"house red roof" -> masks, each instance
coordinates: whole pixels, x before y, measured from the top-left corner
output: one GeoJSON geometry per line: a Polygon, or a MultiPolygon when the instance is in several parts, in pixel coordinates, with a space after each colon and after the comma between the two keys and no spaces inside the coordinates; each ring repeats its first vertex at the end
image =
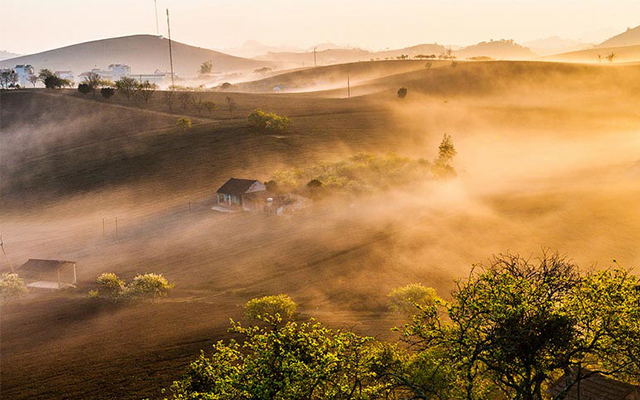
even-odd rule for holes
{"type": "MultiPolygon", "coordinates": [[[[571,388],[564,399],[567,400],[633,400],[640,399],[640,386],[638,386],[623,382],[605,376],[599,373],[596,373],[583,379],[571,388]]],[[[564,375],[550,387],[548,393],[555,397],[562,391],[565,381],[564,375]]],[[[583,374],[588,374],[591,372],[583,369],[583,374]]]]}

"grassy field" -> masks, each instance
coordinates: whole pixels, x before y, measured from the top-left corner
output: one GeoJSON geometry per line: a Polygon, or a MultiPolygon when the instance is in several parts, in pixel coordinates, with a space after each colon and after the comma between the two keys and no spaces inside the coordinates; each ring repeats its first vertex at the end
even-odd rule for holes
{"type": "MultiPolygon", "coordinates": [[[[559,249],[585,268],[606,267],[615,259],[628,268],[640,265],[639,161],[640,157],[640,67],[593,66],[516,62],[442,64],[429,69],[382,63],[377,73],[355,81],[350,100],[343,87],[300,94],[193,93],[220,105],[212,117],[176,106],[172,115],[158,92],[149,104],[131,103],[117,95],[108,102],[71,91],[18,91],[1,93],[0,232],[5,239],[6,263],[16,267],[31,257],[77,260],[80,284],[76,291],[51,295],[33,294],[17,303],[3,306],[0,324],[2,397],[9,399],[118,399],[161,398],[160,389],[169,385],[199,352],[227,335],[228,318],[239,318],[245,301],[264,294],[289,293],[304,313],[329,324],[388,339],[396,335],[389,328],[401,322],[386,308],[386,294],[394,287],[418,281],[435,288],[446,298],[455,278],[466,276],[473,262],[482,262],[495,253],[510,251],[534,256],[543,248],[559,249]],[[443,133],[451,134],[459,154],[454,163],[460,177],[448,182],[423,182],[355,200],[334,199],[286,219],[248,214],[221,214],[210,210],[215,190],[230,177],[266,179],[277,170],[344,158],[361,151],[434,159],[443,133]],[[93,301],[86,296],[96,276],[110,270],[128,279],[141,272],[160,272],[177,285],[170,298],[150,303],[112,305],[93,301]],[[274,136],[248,130],[245,116],[256,107],[291,117],[290,132],[274,136]],[[190,133],[175,129],[175,119],[184,114],[194,120],[190,133]],[[227,95],[239,105],[232,119],[223,107],[227,95]],[[409,89],[404,101],[394,94],[401,85],[409,89]]],[[[327,70],[293,72],[297,86],[309,88],[326,79],[327,70]]],[[[340,75],[346,66],[331,66],[340,75]]]]}

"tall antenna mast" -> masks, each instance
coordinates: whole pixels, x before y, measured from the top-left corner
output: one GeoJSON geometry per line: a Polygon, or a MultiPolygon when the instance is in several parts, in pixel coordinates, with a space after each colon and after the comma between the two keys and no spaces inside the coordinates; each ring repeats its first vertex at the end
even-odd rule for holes
{"type": "Polygon", "coordinates": [[[154,0],[154,2],[156,25],[157,36],[159,36],[159,24],[158,19],[157,4],[157,0],[154,0]]]}
{"type": "Polygon", "coordinates": [[[314,47],[314,66],[318,67],[317,66],[317,47],[314,47]]]}
{"type": "Polygon", "coordinates": [[[167,19],[168,32],[169,46],[170,66],[171,78],[172,86],[174,86],[174,72],[173,67],[172,50],[171,33],[170,28],[169,11],[167,7],[166,11],[167,19]]]}

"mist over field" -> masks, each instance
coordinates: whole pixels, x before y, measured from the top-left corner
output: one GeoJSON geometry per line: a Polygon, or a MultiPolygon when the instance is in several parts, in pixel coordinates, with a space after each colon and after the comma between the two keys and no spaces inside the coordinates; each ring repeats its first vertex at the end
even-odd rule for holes
{"type": "Polygon", "coordinates": [[[77,263],[77,283],[73,289],[48,292],[32,291],[20,300],[1,305],[2,393],[8,399],[115,399],[162,398],[160,391],[178,378],[192,360],[218,340],[235,337],[227,331],[230,318],[241,319],[245,302],[256,297],[286,293],[298,304],[300,316],[317,318],[330,326],[393,342],[400,334],[390,329],[403,321],[388,307],[388,295],[393,289],[416,282],[432,288],[447,301],[458,280],[467,279],[473,266],[501,253],[519,254],[531,261],[549,251],[559,251],[585,271],[598,271],[616,265],[637,270],[640,260],[640,67],[636,64],[592,65],[534,61],[439,61],[381,60],[296,69],[257,79],[237,79],[229,91],[181,88],[176,91],[218,105],[210,114],[194,107],[166,104],[165,90],[157,90],[149,102],[130,101],[118,92],[110,100],[69,89],[22,89],[0,91],[0,226],[3,272],[15,270],[29,259],[71,260],[77,263]],[[260,213],[214,211],[216,192],[230,177],[270,181],[280,171],[339,163],[363,152],[380,158],[390,154],[435,166],[444,134],[450,135],[457,153],[451,162],[457,176],[401,182],[358,195],[326,194],[303,209],[284,217],[260,213]],[[96,277],[111,271],[128,282],[140,273],[160,273],[175,285],[168,297],[146,302],[100,302],[88,294],[97,287],[96,277]],[[247,117],[255,108],[289,117],[291,125],[280,133],[249,128],[247,117]],[[193,127],[183,130],[175,124],[178,118],[189,118],[193,127]],[[237,109],[227,110],[228,97],[237,102],[237,109]],[[397,95],[402,87],[408,89],[405,99],[397,95]],[[276,84],[287,90],[274,94],[276,84]]]}

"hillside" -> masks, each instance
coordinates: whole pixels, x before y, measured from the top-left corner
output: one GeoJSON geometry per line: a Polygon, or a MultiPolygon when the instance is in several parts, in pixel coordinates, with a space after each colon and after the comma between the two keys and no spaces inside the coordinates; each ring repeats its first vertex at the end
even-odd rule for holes
{"type": "MultiPolygon", "coordinates": [[[[614,257],[623,265],[639,265],[637,239],[640,226],[638,177],[627,174],[640,155],[639,129],[640,73],[636,67],[523,62],[434,62],[431,70],[418,61],[384,61],[349,65],[355,75],[369,73],[373,80],[355,81],[353,98],[326,98],[326,93],[274,94],[195,92],[191,95],[219,104],[211,117],[176,105],[172,115],[160,91],[148,102],[129,102],[119,93],[107,101],[72,91],[25,90],[0,92],[0,181],[0,221],[6,254],[0,261],[19,266],[28,258],[52,258],[78,261],[78,290],[48,295],[35,294],[3,308],[0,317],[2,398],[51,400],[160,399],[170,395],[159,391],[183,374],[187,365],[216,341],[229,338],[229,319],[242,320],[242,305],[253,297],[287,292],[299,305],[303,317],[311,316],[333,327],[393,340],[398,336],[390,329],[405,322],[387,308],[387,295],[392,288],[416,282],[436,288],[446,299],[454,278],[466,278],[472,265],[506,249],[528,255],[545,245],[567,253],[579,265],[609,266],[614,257]],[[211,210],[215,190],[230,177],[268,180],[274,171],[340,160],[362,151],[434,160],[444,132],[451,134],[458,154],[453,161],[460,177],[450,181],[420,181],[376,194],[344,199],[335,196],[287,218],[247,213],[219,213],[211,210]],[[137,273],[160,272],[176,285],[170,296],[153,302],[101,302],[87,297],[97,275],[109,270],[130,281],[137,273]],[[245,116],[255,108],[291,117],[289,131],[276,135],[249,129],[245,116]],[[195,127],[187,133],[174,128],[176,118],[191,117],[195,127]],[[224,106],[228,95],[238,103],[232,118],[224,106]],[[395,96],[400,85],[409,88],[405,100],[395,96]]],[[[328,72],[343,76],[345,65],[290,72],[302,84],[328,72]]]]}
{"type": "MultiPolygon", "coordinates": [[[[0,66],[7,67],[12,67],[18,64],[31,64],[38,70],[42,68],[48,68],[52,70],[72,70],[76,76],[83,72],[96,68],[106,69],[110,64],[119,63],[127,63],[132,69],[132,73],[152,73],[157,69],[164,71],[170,71],[168,48],[168,39],[150,35],[134,35],[86,42],[30,55],[22,56],[1,61],[0,66]]],[[[270,63],[236,57],[204,48],[196,47],[173,41],[172,46],[175,73],[185,77],[196,76],[200,66],[203,62],[209,60],[213,61],[213,70],[217,72],[246,71],[265,66],[271,65],[270,63]]]]}
{"type": "Polygon", "coordinates": [[[590,43],[583,43],[581,42],[563,38],[556,36],[525,42],[522,44],[532,50],[532,52],[541,56],[545,56],[573,51],[580,51],[594,46],[590,43]]]}
{"type": "Polygon", "coordinates": [[[596,47],[600,48],[606,48],[628,46],[633,46],[640,45],[640,25],[634,28],[629,28],[624,32],[613,37],[601,43],[596,47]]]}
{"type": "Polygon", "coordinates": [[[549,61],[570,62],[597,63],[608,63],[606,59],[599,60],[598,55],[605,57],[613,52],[616,55],[614,59],[614,63],[629,62],[636,62],[640,61],[640,45],[636,45],[634,46],[612,47],[600,48],[600,47],[591,49],[572,52],[554,55],[541,58],[541,60],[549,61]]]}
{"type": "Polygon", "coordinates": [[[490,57],[499,60],[527,60],[533,58],[535,55],[530,49],[520,45],[511,40],[498,40],[500,41],[481,42],[475,45],[469,46],[453,52],[453,53],[457,58],[464,59],[474,57],[490,57]]]}

